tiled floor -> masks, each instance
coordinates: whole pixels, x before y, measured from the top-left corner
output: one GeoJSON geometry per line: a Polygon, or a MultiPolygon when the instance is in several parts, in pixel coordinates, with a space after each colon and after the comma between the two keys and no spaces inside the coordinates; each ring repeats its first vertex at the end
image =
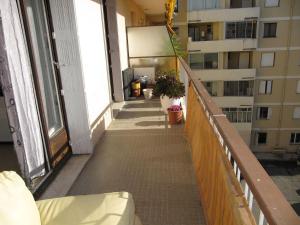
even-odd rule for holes
{"type": "Polygon", "coordinates": [[[196,187],[195,179],[188,147],[183,135],[183,125],[171,126],[166,123],[166,117],[161,111],[159,101],[155,100],[147,101],[140,100],[127,103],[119,114],[97,146],[95,152],[78,178],[69,192],[69,195],[73,195],[99,193],[118,191],[127,191],[133,194],[136,206],[136,214],[141,218],[143,225],[195,225],[204,224],[204,219],[196,187]]]}

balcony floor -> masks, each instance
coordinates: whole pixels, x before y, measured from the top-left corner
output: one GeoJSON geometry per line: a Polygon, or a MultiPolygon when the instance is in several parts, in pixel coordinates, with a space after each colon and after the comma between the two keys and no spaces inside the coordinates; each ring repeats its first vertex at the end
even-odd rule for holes
{"type": "Polygon", "coordinates": [[[139,100],[127,102],[122,110],[101,139],[98,144],[93,155],[74,184],[69,192],[69,195],[89,194],[119,191],[127,191],[132,193],[136,207],[136,213],[141,219],[143,225],[193,225],[204,224],[204,219],[201,206],[199,200],[197,188],[188,145],[184,138],[182,125],[172,126],[168,125],[166,121],[166,116],[161,112],[159,100],[153,100],[149,101],[139,100]]]}

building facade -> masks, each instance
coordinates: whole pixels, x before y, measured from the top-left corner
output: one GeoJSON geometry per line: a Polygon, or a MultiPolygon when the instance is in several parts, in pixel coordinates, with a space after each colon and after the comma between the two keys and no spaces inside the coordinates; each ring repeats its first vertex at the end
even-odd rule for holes
{"type": "Polygon", "coordinates": [[[203,81],[208,91],[227,117],[239,131],[242,137],[259,159],[288,160],[296,160],[299,155],[300,145],[300,41],[299,37],[300,27],[300,1],[290,0],[216,0],[212,1],[204,0],[191,0],[187,1],[179,0],[177,4],[177,11],[174,21],[174,29],[182,43],[183,47],[187,49],[188,55],[186,59],[196,76],[203,81]]]}

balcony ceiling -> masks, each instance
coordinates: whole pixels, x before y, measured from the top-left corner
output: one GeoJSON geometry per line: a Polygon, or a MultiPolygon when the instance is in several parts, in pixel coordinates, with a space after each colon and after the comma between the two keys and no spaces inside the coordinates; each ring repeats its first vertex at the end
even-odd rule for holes
{"type": "Polygon", "coordinates": [[[153,15],[164,14],[165,12],[165,0],[151,0],[153,1],[145,0],[134,0],[137,5],[138,5],[144,10],[145,14],[149,15],[153,15]]]}

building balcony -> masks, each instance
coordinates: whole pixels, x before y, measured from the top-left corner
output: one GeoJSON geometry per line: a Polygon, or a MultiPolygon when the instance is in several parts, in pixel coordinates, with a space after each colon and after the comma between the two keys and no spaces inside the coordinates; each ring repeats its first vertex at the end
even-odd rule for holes
{"type": "Polygon", "coordinates": [[[209,52],[220,52],[241,51],[245,51],[253,49],[256,49],[258,43],[257,39],[247,38],[243,39],[227,39],[223,40],[205,41],[193,41],[189,40],[188,45],[188,51],[200,51],[204,53],[209,52]]]}
{"type": "Polygon", "coordinates": [[[254,68],[251,68],[247,69],[209,69],[203,70],[197,69],[193,70],[193,72],[196,78],[200,79],[203,81],[222,81],[220,80],[227,81],[231,81],[247,79],[255,79],[256,75],[256,69],[254,68]]]}
{"type": "Polygon", "coordinates": [[[198,22],[214,22],[235,21],[242,21],[249,18],[259,18],[260,16],[260,8],[258,7],[254,7],[250,8],[242,8],[222,9],[223,8],[215,9],[209,9],[205,10],[193,11],[188,12],[188,21],[189,23],[198,22]]]}

